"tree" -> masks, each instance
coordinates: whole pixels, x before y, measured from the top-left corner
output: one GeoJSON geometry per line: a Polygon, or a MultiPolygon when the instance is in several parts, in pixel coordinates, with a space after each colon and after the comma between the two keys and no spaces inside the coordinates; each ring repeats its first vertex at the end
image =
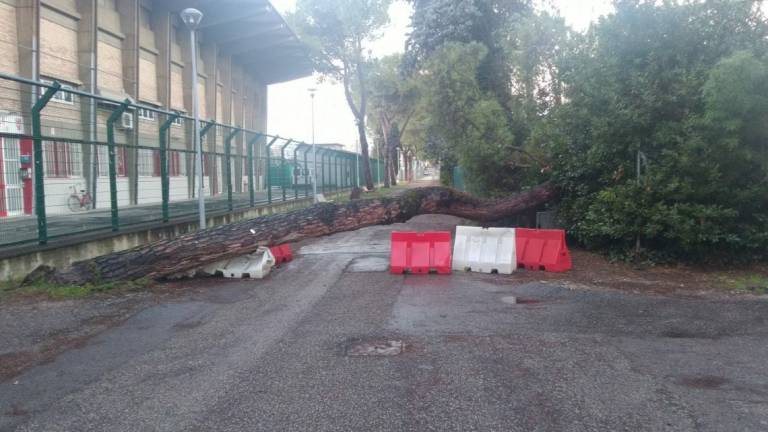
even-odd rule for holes
{"type": "Polygon", "coordinates": [[[406,68],[413,70],[423,66],[437,50],[449,43],[479,43],[489,50],[478,68],[478,82],[482,90],[495,95],[498,102],[511,114],[512,105],[508,88],[509,79],[508,68],[509,63],[503,41],[506,29],[510,23],[531,12],[532,0],[411,0],[414,11],[411,24],[412,30],[407,41],[406,68]]]}
{"type": "Polygon", "coordinates": [[[430,157],[440,158],[441,179],[449,179],[456,164],[465,172],[468,186],[473,193],[487,195],[500,195],[532,185],[541,180],[540,170],[548,165],[545,153],[526,147],[532,128],[552,107],[562,103],[563,88],[560,65],[571,49],[571,35],[561,18],[533,11],[530,1],[520,0],[414,0],[413,30],[409,37],[404,69],[419,78],[425,87],[425,111],[429,114],[419,129],[430,132],[423,140],[430,157]]]}
{"type": "Polygon", "coordinates": [[[766,60],[768,27],[755,1],[736,2],[712,0],[681,3],[625,0],[616,2],[616,13],[601,20],[588,34],[564,74],[567,103],[554,110],[533,134],[532,143],[550,155],[553,162],[551,179],[562,191],[561,214],[569,232],[585,245],[624,256],[692,261],[710,259],[748,259],[765,257],[768,246],[768,188],[764,162],[766,130],[766,60]]]}
{"type": "Polygon", "coordinates": [[[408,168],[410,159],[416,154],[418,145],[412,141],[404,142],[403,137],[418,108],[417,103],[419,96],[418,89],[414,80],[400,75],[401,55],[392,55],[372,62],[369,72],[370,102],[369,128],[378,131],[379,143],[382,147],[385,160],[385,186],[396,184],[397,166],[397,153],[399,149],[406,157],[406,168],[408,168]]]}
{"type": "Polygon", "coordinates": [[[430,157],[441,157],[441,166],[451,169],[450,162],[454,162],[466,170],[467,188],[473,193],[486,196],[500,196],[527,186],[527,172],[537,163],[526,150],[519,145],[513,129],[507,121],[506,111],[493,94],[483,91],[478,80],[478,72],[488,51],[483,44],[448,43],[434,53],[420,72],[419,78],[423,99],[424,109],[428,114],[430,135],[436,135],[426,147],[430,157]]]}
{"type": "Polygon", "coordinates": [[[368,105],[368,91],[365,69],[369,61],[365,45],[379,37],[378,31],[389,22],[388,11],[391,0],[297,0],[296,11],[290,18],[305,42],[310,46],[317,70],[325,76],[342,83],[348,105],[356,120],[363,162],[363,173],[366,185],[371,190],[374,185],[370,168],[368,144],[365,125],[368,105]]]}

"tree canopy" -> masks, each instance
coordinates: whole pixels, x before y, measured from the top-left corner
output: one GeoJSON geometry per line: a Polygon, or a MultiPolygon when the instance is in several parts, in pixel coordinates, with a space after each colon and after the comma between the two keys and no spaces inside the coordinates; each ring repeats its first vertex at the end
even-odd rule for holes
{"type": "Polygon", "coordinates": [[[363,173],[366,185],[369,189],[373,189],[373,180],[370,169],[368,144],[365,127],[368,93],[365,67],[370,60],[365,44],[378,38],[380,29],[389,22],[388,11],[391,0],[297,0],[296,12],[289,17],[299,33],[308,45],[317,70],[325,77],[340,81],[343,85],[348,105],[356,119],[364,169],[363,173]]]}

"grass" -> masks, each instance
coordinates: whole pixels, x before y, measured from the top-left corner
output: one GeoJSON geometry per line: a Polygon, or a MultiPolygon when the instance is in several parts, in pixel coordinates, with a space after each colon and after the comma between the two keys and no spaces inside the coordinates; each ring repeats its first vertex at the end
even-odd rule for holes
{"type": "MultiPolygon", "coordinates": [[[[361,199],[371,199],[382,198],[387,197],[400,190],[407,189],[407,184],[401,183],[399,184],[388,188],[380,187],[371,192],[363,192],[361,195],[361,199]]],[[[332,202],[339,204],[345,203],[350,201],[350,194],[351,193],[347,192],[334,197],[333,196],[332,202]]]]}
{"type": "Polygon", "coordinates": [[[144,289],[151,285],[151,281],[147,279],[140,279],[135,281],[88,284],[80,286],[76,285],[62,285],[41,281],[22,286],[21,281],[15,280],[0,282],[0,301],[21,297],[34,296],[42,296],[53,300],[83,298],[91,296],[98,293],[134,291],[144,289]]]}
{"type": "Polygon", "coordinates": [[[730,290],[741,293],[749,293],[761,295],[768,293],[768,276],[756,273],[751,274],[735,276],[726,276],[722,278],[725,285],[730,290]]]}

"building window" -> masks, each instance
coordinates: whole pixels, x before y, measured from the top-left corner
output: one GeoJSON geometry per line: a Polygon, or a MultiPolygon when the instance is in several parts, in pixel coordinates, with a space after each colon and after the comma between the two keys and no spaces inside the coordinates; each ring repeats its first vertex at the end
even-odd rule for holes
{"type": "Polygon", "coordinates": [[[185,167],[182,167],[182,161],[180,153],[176,151],[168,151],[168,175],[172,177],[180,176],[186,174],[181,171],[184,170],[185,172],[185,167]]]}
{"type": "Polygon", "coordinates": [[[78,143],[73,143],[54,141],[44,141],[44,156],[45,176],[49,178],[61,178],[82,177],[82,160],[81,145],[78,143]]]}
{"type": "MultiPolygon", "coordinates": [[[[109,176],[108,146],[100,145],[97,148],[98,175],[106,177],[109,176]]],[[[116,164],[116,173],[118,177],[126,177],[127,175],[126,153],[127,153],[126,147],[122,146],[115,146],[116,164]]]]}
{"type": "Polygon", "coordinates": [[[160,176],[159,161],[159,151],[156,150],[140,148],[138,151],[138,176],[160,176]]]}
{"type": "MultiPolygon", "coordinates": [[[[51,99],[51,101],[71,105],[75,103],[76,99],[76,95],[65,90],[72,90],[76,89],[76,86],[59,81],[61,84],[61,89],[55,93],[51,99]]],[[[41,79],[41,82],[45,84],[52,85],[54,80],[47,79],[41,79]]]]}
{"type": "MultiPolygon", "coordinates": [[[[186,166],[182,164],[183,160],[179,151],[167,151],[168,177],[174,177],[186,175],[186,166]]],[[[150,156],[151,151],[152,165],[152,175],[156,177],[162,176],[161,167],[160,151],[159,150],[146,150],[143,156],[140,157],[140,173],[142,169],[142,157],[143,157],[146,162],[150,156]]],[[[139,175],[148,175],[148,170],[143,166],[144,174],[139,175]]],[[[141,151],[146,149],[141,149],[141,151]]]]}
{"type": "Polygon", "coordinates": [[[148,30],[153,30],[151,15],[151,11],[145,7],[142,6],[140,9],[140,25],[144,28],[148,30]]]}
{"type": "Polygon", "coordinates": [[[143,120],[154,121],[156,120],[156,112],[150,109],[139,107],[138,110],[138,117],[143,120]]]}

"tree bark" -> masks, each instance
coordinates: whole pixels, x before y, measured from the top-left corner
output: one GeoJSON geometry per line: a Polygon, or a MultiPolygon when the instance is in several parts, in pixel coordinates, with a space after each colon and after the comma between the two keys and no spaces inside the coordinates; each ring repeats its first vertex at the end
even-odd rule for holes
{"type": "Polygon", "coordinates": [[[158,279],[198,268],[207,264],[254,252],[260,246],[269,246],[358,229],[368,226],[403,222],[419,214],[446,214],[479,221],[492,221],[538,207],[554,198],[556,190],[548,182],[525,192],[503,199],[483,200],[447,187],[429,187],[409,190],[397,197],[351,201],[345,204],[324,203],[291,212],[252,219],[199,231],[171,239],[162,240],[131,249],[77,262],[65,269],[39,268],[27,277],[27,282],[45,279],[53,283],[81,285],[85,284],[135,280],[144,278],[158,279]]]}

